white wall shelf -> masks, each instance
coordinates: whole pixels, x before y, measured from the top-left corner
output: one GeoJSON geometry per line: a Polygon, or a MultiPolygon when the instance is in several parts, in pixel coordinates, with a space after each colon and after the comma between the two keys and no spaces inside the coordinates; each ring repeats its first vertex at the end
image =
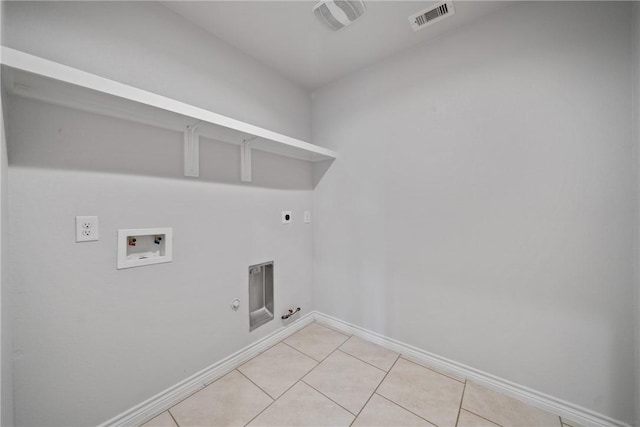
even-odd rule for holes
{"type": "Polygon", "coordinates": [[[4,68],[2,73],[4,90],[9,94],[141,123],[184,133],[185,155],[185,176],[199,176],[199,135],[239,146],[243,157],[241,176],[243,181],[251,181],[250,150],[254,149],[312,162],[337,158],[336,153],[328,149],[231,118],[179,101],[13,49],[2,46],[0,52],[0,61],[4,68]]]}

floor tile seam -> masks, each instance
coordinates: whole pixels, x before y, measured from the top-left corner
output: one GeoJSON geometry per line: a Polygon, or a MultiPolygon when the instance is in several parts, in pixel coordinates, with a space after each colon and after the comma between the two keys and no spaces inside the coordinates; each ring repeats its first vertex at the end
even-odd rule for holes
{"type": "Polygon", "coordinates": [[[352,425],[362,412],[364,409],[368,404],[373,396],[384,381],[395,364],[399,358],[399,353],[398,355],[394,361],[394,362],[389,370],[385,372],[385,374],[374,390],[370,395],[356,416],[351,424],[352,425]]]}
{"type": "MultiPolygon", "coordinates": [[[[243,363],[248,363],[248,362],[265,353],[273,348],[281,342],[282,341],[279,341],[277,342],[258,352],[255,356],[252,357],[247,361],[243,363]]],[[[286,339],[285,337],[284,339],[286,339]]]]}
{"type": "Polygon", "coordinates": [[[305,381],[304,382],[304,378],[298,382],[302,382],[328,399],[346,411],[350,414],[354,416],[354,421],[357,416],[351,411],[346,408],[342,405],[327,395],[310,384],[305,381]]]}
{"type": "Polygon", "coordinates": [[[374,394],[393,404],[423,420],[433,426],[438,427],[438,425],[427,419],[425,417],[418,414],[400,404],[381,394],[377,392],[374,393],[374,394]]]}
{"type": "Polygon", "coordinates": [[[248,363],[252,360],[272,349],[279,344],[282,343],[291,336],[300,331],[307,327],[306,326],[292,333],[288,336],[283,338],[275,343],[270,345],[266,348],[257,352],[257,353],[248,360],[244,362],[240,365],[238,366],[242,366],[248,363]]]}
{"type": "Polygon", "coordinates": [[[576,424],[570,420],[567,421],[569,422],[565,422],[562,416],[560,416],[560,421],[562,426],[573,427],[578,427],[578,425],[574,425],[576,424]]]}
{"type": "MultiPolygon", "coordinates": [[[[317,363],[318,364],[314,367],[301,378],[300,381],[301,381],[313,371],[317,368],[327,359],[337,351],[338,351],[339,347],[335,349],[321,361],[317,363]]],[[[306,381],[305,384],[307,384],[306,381]]]]}
{"type": "Polygon", "coordinates": [[[279,400],[290,390],[297,384],[302,380],[298,380],[286,390],[276,399],[272,399],[273,401],[266,407],[250,420],[243,426],[246,426],[256,419],[258,417],[279,400]]]}
{"type": "Polygon", "coordinates": [[[353,334],[349,334],[345,332],[331,326],[329,326],[319,322],[317,320],[312,323],[314,323],[318,324],[318,325],[326,328],[338,333],[346,336],[349,337],[349,338],[354,336],[353,334]]]}
{"type": "MultiPolygon", "coordinates": [[[[231,373],[237,369],[233,369],[208,384],[206,384],[203,382],[201,387],[187,395],[187,396],[181,399],[166,410],[170,412],[172,408],[174,408],[193,396],[207,388],[226,376],[231,373]]],[[[175,420],[175,418],[171,412],[172,418],[174,418],[175,420]]]]}
{"type": "Polygon", "coordinates": [[[490,419],[475,412],[468,409],[463,406],[461,406],[461,410],[464,410],[474,415],[500,427],[503,427],[502,424],[498,423],[497,422],[490,419]]]}
{"type": "Polygon", "coordinates": [[[330,330],[346,337],[343,341],[339,343],[335,349],[330,352],[327,356],[320,360],[316,359],[316,358],[310,355],[305,353],[300,349],[295,348],[293,345],[286,342],[285,341],[288,337],[280,341],[285,344],[306,356],[320,363],[326,359],[332,354],[349,339],[353,335],[347,335],[341,332],[339,332],[329,327],[325,326],[315,321],[309,325],[293,334],[290,337],[300,332],[315,323],[320,326],[326,328],[330,330]]]}
{"type": "MultiPolygon", "coordinates": [[[[437,424],[414,412],[410,409],[397,402],[394,401],[378,392],[378,390],[383,383],[387,376],[381,382],[373,393],[394,404],[419,418],[436,427],[440,427],[437,424]]],[[[402,357],[400,353],[394,362],[388,373],[390,373],[400,359],[402,357]]]]}
{"type": "Polygon", "coordinates": [[[237,370],[240,374],[254,385],[261,391],[267,395],[268,397],[274,401],[278,398],[276,398],[272,397],[269,393],[256,383],[252,380],[246,375],[237,368],[234,370],[237,370]]]}
{"type": "MultiPolygon", "coordinates": [[[[185,397],[181,399],[166,410],[171,416],[179,427],[181,427],[175,418],[175,417],[171,412],[171,410],[186,400],[192,397],[206,388],[214,384],[223,378],[231,373],[235,370],[236,370],[242,375],[246,377],[253,383],[250,379],[239,370],[239,368],[260,355],[265,352],[261,352],[247,361],[237,367],[226,373],[222,375],[218,378],[208,384],[202,383],[202,386],[185,397]]],[[[268,393],[266,393],[272,400],[276,400],[271,397],[268,393]]],[[[282,341],[279,341],[285,344],[287,344],[282,341]]],[[[294,347],[288,346],[292,349],[294,347]]],[[[315,361],[315,359],[311,358],[311,359],[315,361]]],[[[305,375],[308,374],[309,370],[305,375]]],[[[263,391],[262,388],[258,387],[263,391]]],[[[277,342],[274,346],[278,344],[277,342]]],[[[273,346],[269,348],[270,350],[273,346]]],[[[293,349],[297,351],[299,350],[293,349]]]]}
{"type": "MultiPolygon", "coordinates": [[[[378,392],[377,388],[374,393],[384,398],[390,402],[395,404],[406,410],[411,413],[424,420],[436,427],[440,426],[436,423],[414,412],[410,409],[404,406],[398,402],[396,402],[378,392]]],[[[395,364],[394,362],[394,366],[396,365],[398,360],[401,358],[406,361],[408,360],[404,358],[403,358],[401,354],[400,354],[396,360],[395,364]]],[[[415,364],[415,362],[408,361],[410,362],[415,364]]],[[[392,368],[389,372],[394,368],[392,366],[392,368]]],[[[415,365],[422,366],[418,364],[417,364],[415,365]]],[[[449,378],[448,376],[445,377],[449,378]]]]}
{"type": "Polygon", "coordinates": [[[316,363],[316,366],[321,362],[317,360],[311,356],[298,349],[287,343],[283,341],[282,342],[283,344],[294,350],[304,356],[310,359],[316,363]]]}
{"type": "MultiPolygon", "coordinates": [[[[546,412],[554,416],[557,416],[560,422],[559,427],[561,427],[565,424],[562,421],[562,417],[559,415],[548,412],[534,406],[528,404],[518,399],[512,398],[510,396],[506,396],[518,402],[527,406],[528,407],[538,410],[546,412]]],[[[501,424],[477,413],[464,406],[464,402],[461,407],[461,409],[463,409],[483,419],[488,421],[501,427],[503,427],[501,424]]]]}
{"type": "MultiPolygon", "coordinates": [[[[239,369],[242,365],[243,366],[248,363],[252,360],[274,347],[279,343],[283,343],[287,345],[291,348],[293,348],[283,341],[289,337],[287,337],[260,352],[235,368],[228,372],[222,375],[218,378],[208,384],[202,383],[202,387],[200,387],[185,397],[181,399],[166,410],[171,416],[179,427],[180,427],[170,410],[209,386],[212,385],[235,370],[236,370],[241,374],[246,377],[239,369]]],[[[301,353],[309,358],[311,357],[301,353]]],[[[267,394],[271,399],[271,397],[267,392],[267,394]]],[[[299,352],[296,348],[293,349],[299,352]]],[[[315,361],[312,357],[311,359],[315,361]]],[[[250,380],[252,383],[254,382],[250,380]]],[[[262,388],[260,388],[263,392],[262,388]]]]}
{"type": "Polygon", "coordinates": [[[315,324],[330,331],[334,332],[347,337],[347,339],[348,339],[354,335],[349,334],[331,326],[326,325],[318,322],[319,321],[314,321],[313,323],[308,326],[310,326],[313,324],[315,324]]]}
{"type": "MultiPolygon", "coordinates": [[[[358,356],[351,353],[341,348],[346,344],[346,342],[340,346],[338,349],[344,353],[348,354],[360,360],[385,372],[390,372],[388,371],[392,368],[390,367],[389,366],[389,370],[384,369],[369,362],[363,359],[358,356]]],[[[401,355],[400,353],[391,351],[391,350],[386,349],[383,347],[379,347],[381,348],[395,354],[396,359],[401,355]]],[[[371,344],[376,345],[378,344],[371,343],[371,344]]],[[[395,364],[395,360],[394,358],[394,362],[395,364]]]]}
{"type": "Polygon", "coordinates": [[[422,367],[431,371],[437,374],[441,375],[458,382],[462,384],[466,384],[467,380],[466,378],[462,380],[458,378],[453,377],[453,376],[434,369],[416,362],[407,358],[407,357],[411,357],[400,353],[400,357],[404,360],[416,365],[422,367]]]}
{"type": "Polygon", "coordinates": [[[169,409],[166,411],[172,419],[176,425],[176,426],[180,427],[179,423],[177,421],[173,415],[170,411],[169,409]]]}
{"type": "MultiPolygon", "coordinates": [[[[309,356],[297,349],[283,342],[281,343],[285,345],[285,346],[292,350],[293,350],[298,354],[314,363],[314,366],[307,370],[302,376],[306,375],[309,372],[316,367],[319,363],[317,360],[309,356]]],[[[243,367],[253,360],[253,359],[250,360],[244,363],[237,368],[236,369],[238,370],[246,376],[249,377],[247,376],[249,375],[239,370],[243,367]]],[[[254,359],[258,357],[257,355],[254,359]]],[[[296,380],[297,381],[300,379],[296,380]]]]}
{"type": "Polygon", "coordinates": [[[463,388],[462,394],[461,394],[459,407],[458,414],[456,419],[455,426],[457,426],[458,425],[462,409],[463,399],[464,401],[464,396],[466,388],[466,380],[465,382],[463,388]]]}
{"type": "Polygon", "coordinates": [[[276,397],[271,396],[268,392],[261,387],[246,374],[242,372],[237,367],[237,370],[254,384],[260,388],[263,391],[269,395],[273,400],[277,400],[280,398],[290,389],[297,383],[300,381],[314,369],[320,364],[314,359],[307,357],[309,356],[302,355],[312,360],[316,364],[304,372],[299,378],[295,379],[293,384],[290,386],[283,392],[276,397]]]}
{"type": "Polygon", "coordinates": [[[322,362],[317,360],[317,359],[310,355],[295,347],[291,344],[287,343],[283,341],[283,343],[287,345],[291,348],[297,351],[305,356],[310,358],[316,362],[318,363],[322,362]]]}
{"type": "Polygon", "coordinates": [[[355,359],[368,365],[384,373],[386,378],[386,374],[390,371],[386,371],[362,359],[358,357],[348,353],[340,349],[340,347],[335,350],[342,352],[341,353],[354,358],[355,359]]]}
{"type": "MultiPolygon", "coordinates": [[[[322,360],[318,361],[318,363],[312,370],[316,369],[320,364],[326,360],[337,351],[339,350],[339,347],[343,344],[340,344],[325,357],[322,360]]],[[[307,374],[305,376],[309,374],[307,372],[307,374]]],[[[316,360],[315,358],[312,359],[316,360]]],[[[311,357],[310,355],[309,357],[311,357]]]]}
{"type": "Polygon", "coordinates": [[[298,330],[292,334],[287,337],[282,339],[280,342],[286,345],[287,345],[299,353],[300,353],[308,357],[309,357],[319,363],[322,361],[320,359],[320,361],[314,357],[295,347],[287,342],[286,341],[290,338],[295,336],[309,327],[315,323],[319,323],[314,320],[314,321],[310,323],[306,326],[303,328],[298,330]]]}

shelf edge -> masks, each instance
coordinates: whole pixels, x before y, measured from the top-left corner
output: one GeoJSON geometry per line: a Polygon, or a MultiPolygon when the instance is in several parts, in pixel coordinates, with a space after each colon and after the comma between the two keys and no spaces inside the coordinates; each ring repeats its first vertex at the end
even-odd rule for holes
{"type": "Polygon", "coordinates": [[[255,136],[270,141],[317,155],[330,159],[336,159],[338,154],[331,150],[241,121],[198,107],[122,83],[17,50],[4,46],[0,46],[0,63],[7,66],[49,78],[150,106],[186,116],[255,136]]]}

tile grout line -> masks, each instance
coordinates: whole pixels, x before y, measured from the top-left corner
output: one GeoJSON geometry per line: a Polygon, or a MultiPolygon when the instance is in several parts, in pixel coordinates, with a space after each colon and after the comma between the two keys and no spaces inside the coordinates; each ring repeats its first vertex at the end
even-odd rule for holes
{"type": "Polygon", "coordinates": [[[353,334],[349,334],[345,332],[331,326],[329,326],[319,322],[316,320],[317,321],[312,322],[317,324],[320,326],[324,327],[328,329],[346,336],[349,337],[349,338],[354,336],[353,334]]]}
{"type": "MultiPolygon", "coordinates": [[[[202,384],[202,387],[190,394],[174,404],[166,410],[174,421],[178,427],[181,427],[171,412],[171,410],[181,403],[188,399],[192,397],[206,388],[214,384],[235,370],[237,370],[240,374],[244,376],[248,379],[253,383],[251,380],[238,369],[240,367],[264,353],[282,341],[280,341],[267,349],[259,353],[241,365],[225,374],[221,376],[212,382],[208,384],[202,384]]],[[[258,386],[263,392],[265,392],[270,398],[272,397],[258,386]]],[[[258,385],[254,383],[254,385],[258,385]]]]}
{"type": "MultiPolygon", "coordinates": [[[[287,343],[283,339],[282,343],[290,347],[303,355],[312,359],[318,363],[318,364],[327,359],[332,354],[337,350],[343,353],[367,364],[383,372],[389,373],[385,370],[364,360],[357,356],[347,352],[341,349],[341,348],[349,339],[354,337],[354,335],[350,335],[347,339],[340,344],[337,348],[330,353],[330,354],[320,361],[307,354],[287,343]]],[[[391,352],[397,354],[396,359],[402,355],[396,352],[391,352]]],[[[369,341],[362,339],[369,343],[377,346],[378,345],[369,341]]],[[[328,327],[326,328],[335,331],[334,329],[328,327]]],[[[343,332],[337,332],[340,333],[346,336],[343,332]]],[[[383,349],[385,348],[378,346],[383,349]]],[[[319,324],[321,326],[325,326],[320,324],[319,324]]],[[[392,350],[384,349],[390,351],[392,350]]]]}
{"type": "Polygon", "coordinates": [[[237,368],[226,374],[222,377],[192,394],[186,398],[177,403],[167,410],[167,411],[178,427],[181,427],[173,415],[170,410],[176,406],[180,403],[207,387],[214,384],[216,382],[234,371],[236,371],[245,378],[249,381],[261,391],[269,398],[273,401],[249,421],[246,425],[252,421],[274,403],[278,399],[273,399],[268,393],[255,383],[245,375],[237,368]]]}
{"type": "Polygon", "coordinates": [[[339,348],[346,340],[345,340],[320,362],[312,369],[299,380],[327,398],[345,410],[350,414],[354,415],[353,413],[337,402],[332,399],[328,396],[305,381],[304,382],[304,378],[307,376],[314,370],[324,361],[327,359],[336,352],[339,348]]]}
{"type": "MultiPolygon", "coordinates": [[[[388,371],[367,361],[342,349],[341,347],[345,345],[349,340],[348,340],[341,344],[338,348],[341,352],[353,357],[359,360],[384,372],[388,372],[392,368],[390,367],[388,371]]],[[[396,359],[401,356],[401,354],[387,349],[384,349],[384,347],[378,346],[383,349],[391,352],[397,354],[396,359]]],[[[377,346],[378,345],[377,344],[371,343],[372,344],[377,346]]],[[[395,361],[394,359],[394,363],[395,365],[395,361]]]]}
{"type": "Polygon", "coordinates": [[[290,390],[297,384],[302,380],[298,380],[280,395],[277,399],[273,399],[273,401],[266,407],[250,420],[244,425],[246,426],[249,424],[253,421],[263,413],[281,398],[290,390]]]}
{"type": "MultiPolygon", "coordinates": [[[[244,366],[253,360],[262,355],[267,351],[272,349],[277,346],[277,345],[282,344],[288,347],[301,355],[306,358],[311,360],[311,361],[315,362],[316,366],[320,363],[317,360],[310,356],[304,353],[290,345],[284,342],[284,340],[277,343],[264,352],[254,357],[236,368],[236,369],[240,370],[241,367],[244,366]]],[[[310,371],[307,371],[303,376],[307,374],[310,371]]],[[[314,367],[312,369],[316,367],[314,365],[314,367]]]]}
{"type": "MultiPolygon", "coordinates": [[[[439,371],[431,367],[418,363],[402,353],[398,353],[395,361],[383,379],[364,405],[366,405],[374,394],[375,394],[415,415],[420,418],[434,425],[435,424],[405,407],[378,393],[377,390],[400,358],[417,366],[427,369],[432,372],[463,384],[463,392],[460,403],[458,414],[456,421],[456,427],[459,420],[460,414],[463,409],[468,412],[499,427],[503,427],[502,425],[467,409],[462,406],[467,383],[467,379],[466,378],[462,380],[451,375],[445,372],[439,371]]],[[[341,349],[341,348],[344,343],[336,350],[340,350],[343,353],[353,357],[361,361],[379,369],[381,369],[364,360],[341,349]]],[[[565,425],[560,416],[558,416],[560,423],[559,427],[564,427],[565,425]]],[[[359,338],[374,345],[378,345],[366,339],[359,338]]],[[[358,415],[362,412],[363,407],[358,415]]],[[[353,338],[355,335],[351,335],[353,338]]]]}
{"type": "Polygon", "coordinates": [[[273,397],[265,390],[255,382],[246,374],[239,370],[240,367],[244,366],[244,364],[237,368],[236,369],[237,371],[255,385],[262,391],[270,397],[274,402],[279,399],[297,383],[305,376],[319,365],[319,364],[315,359],[311,358],[296,350],[289,346],[291,348],[299,353],[315,362],[315,366],[308,370],[297,380],[276,398],[273,397]]]}
{"type": "MultiPolygon", "coordinates": [[[[498,427],[503,427],[502,425],[470,410],[463,406],[464,398],[468,382],[466,378],[462,380],[413,360],[409,356],[385,348],[355,335],[349,335],[315,321],[300,330],[263,350],[239,366],[208,384],[203,383],[200,388],[174,404],[166,410],[176,426],[181,427],[171,410],[183,402],[224,378],[235,370],[249,381],[272,400],[267,406],[247,422],[245,426],[251,423],[278,401],[296,385],[302,383],[326,398],[355,417],[350,424],[351,427],[361,414],[374,395],[378,396],[436,427],[438,426],[400,404],[377,392],[400,359],[449,379],[463,384],[463,389],[455,425],[456,427],[460,421],[462,409],[467,412],[498,427]],[[384,373],[384,376],[358,412],[354,413],[324,393],[305,381],[305,378],[325,361],[338,351],[344,355],[351,357],[384,373]],[[239,369],[254,359],[272,349],[282,343],[297,353],[315,362],[314,366],[276,398],[272,396],[239,369]],[[322,359],[318,360],[286,342],[285,340],[305,330],[314,324],[341,335],[346,338],[338,346],[322,359]],[[354,336],[368,343],[397,354],[393,363],[387,372],[355,355],[349,353],[341,348],[354,336]]],[[[554,414],[558,417],[559,427],[573,427],[564,423],[561,416],[554,414]]]]}
{"type": "MultiPolygon", "coordinates": [[[[259,413],[248,422],[245,426],[249,424],[264,412],[270,407],[292,388],[297,384],[301,382],[308,386],[340,407],[352,415],[354,415],[353,413],[311,385],[304,381],[304,377],[305,377],[338,350],[340,346],[344,344],[350,337],[345,334],[341,333],[340,334],[347,338],[339,344],[339,345],[320,361],[307,354],[287,343],[283,340],[279,342],[284,344],[295,351],[306,357],[307,357],[316,362],[315,366],[307,372],[297,381],[276,399],[275,399],[259,413]]],[[[331,328],[326,328],[334,332],[340,333],[331,328]]],[[[307,328],[308,326],[296,332],[297,333],[307,328]]],[[[236,368],[243,376],[246,376],[236,368]]],[[[253,384],[258,385],[249,379],[253,384]]],[[[323,325],[319,324],[317,325],[324,327],[323,325]]],[[[263,392],[264,390],[258,386],[263,392]]]]}
{"type": "Polygon", "coordinates": [[[463,386],[463,391],[461,397],[458,414],[456,419],[455,426],[457,427],[458,425],[462,409],[463,399],[464,401],[464,396],[466,389],[466,384],[467,386],[466,380],[463,386]]]}
{"type": "Polygon", "coordinates": [[[344,351],[339,347],[339,348],[335,350],[339,351],[346,356],[352,357],[357,360],[366,364],[380,371],[385,373],[385,378],[386,376],[386,374],[390,371],[385,371],[385,370],[378,367],[355,356],[352,355],[344,351]]]}
{"type": "Polygon", "coordinates": [[[202,387],[201,387],[180,400],[167,409],[165,411],[169,412],[176,423],[180,427],[172,413],[169,411],[188,399],[194,396],[208,387],[214,384],[220,380],[228,375],[236,369],[234,369],[230,371],[211,382],[212,383],[206,384],[202,383],[202,387]]]}
{"type": "Polygon", "coordinates": [[[487,421],[491,423],[497,425],[495,426],[503,427],[502,425],[485,417],[478,414],[466,408],[462,407],[461,409],[487,421]]]}
{"type": "Polygon", "coordinates": [[[313,360],[317,364],[321,363],[321,361],[319,361],[311,356],[305,353],[289,344],[283,341],[282,342],[282,343],[304,356],[313,360]]]}
{"type": "MultiPolygon", "coordinates": [[[[374,393],[388,401],[398,406],[414,415],[423,420],[436,427],[440,427],[437,424],[414,412],[408,408],[399,403],[392,400],[377,392],[377,388],[374,393]]],[[[444,376],[454,381],[461,382],[436,371],[434,371],[405,358],[400,355],[394,364],[394,367],[397,362],[401,358],[405,361],[415,364],[420,367],[427,369],[433,372],[444,376]]],[[[466,385],[466,381],[462,384],[466,385]]],[[[463,393],[464,395],[464,388],[463,393]]],[[[462,405],[462,398],[461,403],[462,405]]]]}
{"type": "Polygon", "coordinates": [[[351,426],[362,412],[378,389],[384,381],[395,365],[397,361],[400,357],[399,353],[389,370],[385,372],[385,374],[379,383],[366,401],[350,425],[351,426]]]}
{"type": "Polygon", "coordinates": [[[574,421],[568,420],[568,422],[565,422],[562,416],[559,416],[560,418],[561,427],[578,427],[579,424],[575,423],[574,421]]]}
{"type": "Polygon", "coordinates": [[[436,424],[428,420],[422,416],[417,414],[409,409],[390,399],[378,393],[373,393],[393,404],[408,412],[425,421],[429,424],[435,427],[439,427],[436,424]]]}
{"type": "Polygon", "coordinates": [[[168,410],[166,411],[173,420],[177,427],[180,427],[179,423],[177,421],[173,415],[170,411],[170,409],[166,409],[168,410]]]}
{"type": "MultiPolygon", "coordinates": [[[[395,363],[394,362],[394,366],[400,358],[407,362],[414,364],[419,367],[423,368],[435,373],[443,376],[449,379],[463,384],[463,398],[464,394],[464,387],[466,387],[466,380],[463,382],[428,368],[412,361],[407,359],[400,354],[395,363]]],[[[416,416],[420,418],[437,427],[438,425],[422,416],[417,414],[408,408],[399,403],[392,400],[377,392],[377,388],[375,394],[377,394],[382,397],[388,401],[402,408],[416,416]]],[[[462,397],[461,399],[460,406],[458,416],[462,407],[462,397]]],[[[456,424],[457,426],[457,419],[456,424]]],[[[488,421],[493,422],[489,420],[488,421]]]]}
{"type": "Polygon", "coordinates": [[[269,393],[257,384],[246,375],[237,368],[235,370],[237,371],[244,377],[263,392],[265,394],[274,401],[276,400],[276,399],[272,397],[269,393]]]}
{"type": "Polygon", "coordinates": [[[305,353],[289,344],[282,341],[285,344],[304,355],[312,359],[318,363],[319,364],[325,360],[338,350],[340,346],[342,346],[348,339],[347,337],[347,340],[346,340],[341,343],[333,350],[326,356],[322,359],[318,360],[311,356],[305,353]]]}
{"type": "MultiPolygon", "coordinates": [[[[399,404],[377,393],[377,391],[400,358],[411,363],[429,370],[433,372],[444,376],[454,381],[461,382],[461,381],[439,372],[416,363],[403,357],[402,353],[398,353],[391,367],[386,372],[378,367],[344,351],[340,347],[346,343],[353,335],[348,336],[331,328],[326,327],[328,329],[348,337],[343,342],[320,361],[294,347],[283,339],[281,342],[301,354],[317,362],[318,363],[297,382],[302,382],[354,416],[355,417],[351,424],[353,424],[371,398],[375,394],[396,405],[416,416],[438,427],[436,424],[434,424],[399,404]],[[355,414],[304,380],[304,378],[337,351],[351,357],[385,373],[383,378],[357,414],[355,414]]],[[[261,413],[265,411],[278,400],[285,394],[284,393],[261,412],[261,413]]],[[[248,422],[250,423],[261,414],[257,414],[258,415],[248,422]]],[[[370,343],[376,345],[367,340],[363,340],[370,343]]],[[[324,325],[318,324],[320,326],[325,327],[324,325]]],[[[289,391],[293,386],[286,390],[289,391]]],[[[301,331],[307,328],[305,326],[301,331]]]]}
{"type": "Polygon", "coordinates": [[[299,382],[303,382],[303,383],[322,395],[323,396],[340,407],[346,411],[350,414],[354,416],[354,421],[355,419],[355,414],[351,411],[346,408],[321,391],[317,389],[310,384],[305,381],[304,382],[304,378],[299,381],[299,382]]]}
{"type": "MultiPolygon", "coordinates": [[[[298,380],[283,392],[277,399],[273,399],[273,401],[259,413],[245,424],[245,426],[249,424],[263,413],[274,404],[281,398],[298,383],[302,382],[310,387],[315,390],[323,394],[302,380],[306,376],[318,366],[319,366],[321,362],[297,349],[291,345],[285,342],[288,337],[275,344],[273,347],[278,344],[281,343],[285,345],[304,356],[314,361],[316,365],[308,371],[298,380]]],[[[312,325],[314,322],[291,335],[292,336],[305,329],[312,325]]],[[[326,359],[337,350],[337,348],[324,358],[326,359]]],[[[240,372],[238,368],[236,368],[242,375],[247,376],[240,372]]],[[[347,409],[338,404],[341,407],[346,410],[347,409]]],[[[352,413],[348,409],[347,412],[352,413]]],[[[254,382],[250,380],[252,383],[254,382]]]]}
{"type": "Polygon", "coordinates": [[[416,362],[406,357],[408,357],[408,356],[401,354],[401,356],[404,360],[419,366],[446,377],[461,383],[465,384],[467,380],[466,378],[462,380],[458,378],[453,377],[453,376],[434,369],[432,368],[416,362]]]}

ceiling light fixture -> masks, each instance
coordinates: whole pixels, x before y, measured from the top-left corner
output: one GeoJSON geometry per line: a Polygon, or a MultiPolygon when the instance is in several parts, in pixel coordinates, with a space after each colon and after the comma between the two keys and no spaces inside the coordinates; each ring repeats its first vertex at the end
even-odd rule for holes
{"type": "Polygon", "coordinates": [[[322,0],[313,7],[313,14],[326,26],[335,31],[349,25],[359,17],[367,10],[363,0],[322,0]]]}

